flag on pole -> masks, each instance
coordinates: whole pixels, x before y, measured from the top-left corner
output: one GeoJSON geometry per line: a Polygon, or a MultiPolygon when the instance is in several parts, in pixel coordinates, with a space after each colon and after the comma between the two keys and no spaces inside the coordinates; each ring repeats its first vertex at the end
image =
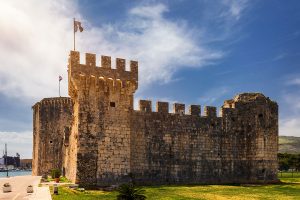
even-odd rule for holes
{"type": "Polygon", "coordinates": [[[81,22],[77,21],[74,21],[74,32],[77,32],[79,28],[80,33],[81,32],[83,31],[83,27],[81,26],[81,22]]]}
{"type": "Polygon", "coordinates": [[[78,28],[81,33],[83,31],[83,27],[81,26],[81,22],[75,20],[75,18],[72,20],[74,20],[73,23],[74,21],[73,25],[74,23],[74,28],[73,32],[74,38],[74,52],[75,50],[75,34],[78,30],[78,28]]]}
{"type": "Polygon", "coordinates": [[[61,81],[63,79],[62,76],[59,76],[59,81],[61,81]]]}

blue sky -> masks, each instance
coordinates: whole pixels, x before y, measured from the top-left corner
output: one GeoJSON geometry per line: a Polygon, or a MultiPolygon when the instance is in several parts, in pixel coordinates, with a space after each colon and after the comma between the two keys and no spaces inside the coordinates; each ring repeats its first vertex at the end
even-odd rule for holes
{"type": "Polygon", "coordinates": [[[140,76],[139,89],[136,93],[136,100],[141,99],[161,100],[182,103],[221,106],[224,100],[229,99],[242,92],[261,92],[278,102],[280,110],[280,135],[289,135],[300,136],[300,1],[296,0],[285,1],[281,0],[207,0],[131,1],[111,0],[107,1],[85,0],[78,1],[64,0],[43,1],[29,0],[23,3],[17,0],[1,2],[0,11],[0,80],[0,150],[7,141],[11,154],[18,152],[26,158],[31,157],[32,146],[32,116],[31,105],[45,97],[57,96],[58,75],[63,75],[62,94],[67,97],[67,82],[66,69],[68,53],[72,46],[72,20],[74,16],[82,22],[85,30],[77,35],[77,48],[82,54],[88,52],[126,58],[139,61],[140,76]]]}

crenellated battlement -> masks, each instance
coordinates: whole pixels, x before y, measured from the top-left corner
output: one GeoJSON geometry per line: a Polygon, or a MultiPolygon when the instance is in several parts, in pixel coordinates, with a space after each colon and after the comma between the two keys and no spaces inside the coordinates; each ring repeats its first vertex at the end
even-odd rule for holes
{"type": "Polygon", "coordinates": [[[172,113],[169,109],[170,102],[163,102],[157,101],[156,104],[155,111],[152,110],[152,100],[139,100],[138,112],[152,113],[150,112],[159,113],[171,114],[188,115],[206,117],[214,118],[219,117],[223,117],[223,113],[232,113],[240,109],[244,109],[245,104],[253,103],[252,105],[256,107],[260,104],[270,103],[270,105],[277,106],[277,103],[272,101],[267,97],[260,93],[244,93],[236,95],[233,99],[225,100],[223,105],[220,109],[219,116],[217,113],[217,107],[211,106],[204,106],[202,115],[201,110],[201,105],[189,105],[187,113],[185,110],[185,104],[177,103],[172,103],[172,113]]]}
{"type": "Polygon", "coordinates": [[[69,58],[69,73],[72,77],[85,76],[89,77],[93,77],[106,80],[106,79],[119,80],[123,82],[129,82],[134,83],[137,87],[138,83],[138,62],[130,60],[130,71],[126,71],[126,60],[122,58],[116,58],[115,63],[116,69],[112,68],[112,62],[110,56],[101,56],[98,67],[97,63],[96,54],[86,53],[85,56],[85,63],[80,63],[80,53],[76,51],[71,51],[69,58]]]}
{"type": "Polygon", "coordinates": [[[95,54],[87,53],[85,55],[85,62],[83,65],[80,61],[80,53],[76,51],[71,51],[69,58],[68,72],[69,86],[69,95],[72,97],[76,96],[76,91],[81,91],[93,88],[97,91],[108,92],[121,95],[122,94],[132,95],[136,91],[138,87],[138,61],[130,61],[130,71],[126,71],[126,63],[125,59],[120,58],[116,58],[116,68],[112,68],[111,57],[107,56],[101,56],[99,62],[100,66],[97,66],[97,59],[95,54]]]}
{"type": "Polygon", "coordinates": [[[36,103],[36,104],[32,106],[33,109],[37,107],[38,106],[54,106],[52,105],[57,106],[69,106],[73,104],[73,102],[71,98],[67,97],[55,97],[51,98],[45,98],[41,100],[42,101],[36,103]]]}
{"type": "MultiPolygon", "coordinates": [[[[185,104],[179,103],[173,103],[172,106],[172,112],[169,111],[169,102],[162,102],[158,101],[156,102],[155,113],[175,114],[184,115],[201,116],[201,106],[199,105],[189,105],[188,110],[186,114],[185,108],[185,104]]],[[[149,113],[153,112],[152,109],[152,101],[148,100],[139,100],[139,106],[137,111],[142,112],[149,113]]],[[[204,115],[201,117],[217,117],[217,113],[216,112],[217,108],[212,106],[204,106],[204,115]]]]}

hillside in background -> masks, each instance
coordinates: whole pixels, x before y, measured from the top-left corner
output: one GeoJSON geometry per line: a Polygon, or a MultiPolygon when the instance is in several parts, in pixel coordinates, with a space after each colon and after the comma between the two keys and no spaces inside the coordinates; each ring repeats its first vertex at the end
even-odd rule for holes
{"type": "Polygon", "coordinates": [[[279,136],[279,152],[282,153],[300,153],[300,137],[286,136],[279,136]]]}

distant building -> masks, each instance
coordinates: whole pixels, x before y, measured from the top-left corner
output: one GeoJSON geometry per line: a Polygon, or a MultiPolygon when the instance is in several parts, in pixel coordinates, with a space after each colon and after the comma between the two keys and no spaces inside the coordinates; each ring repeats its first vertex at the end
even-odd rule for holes
{"type": "Polygon", "coordinates": [[[20,156],[17,152],[16,156],[5,156],[5,155],[1,158],[0,159],[0,165],[11,165],[15,168],[19,168],[20,166],[20,156]]]}
{"type": "Polygon", "coordinates": [[[32,159],[21,159],[20,162],[20,167],[23,169],[31,169],[32,167],[32,159]]]}

